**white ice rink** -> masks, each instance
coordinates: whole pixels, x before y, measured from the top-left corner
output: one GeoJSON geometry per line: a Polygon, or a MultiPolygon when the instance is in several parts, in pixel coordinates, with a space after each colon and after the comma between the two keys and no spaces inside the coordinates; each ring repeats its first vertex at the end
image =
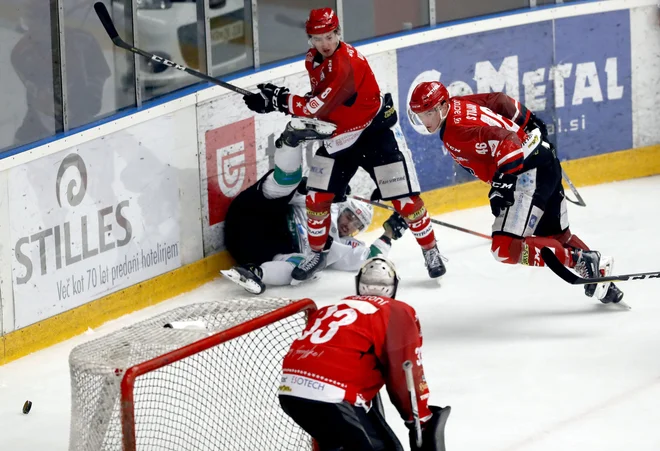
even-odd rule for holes
{"type": "MultiPolygon", "coordinates": [[[[440,249],[450,259],[441,286],[427,278],[421,253],[410,233],[395,244],[391,255],[402,277],[398,298],[416,307],[424,332],[424,364],[433,404],[453,406],[446,430],[448,451],[555,451],[559,450],[600,451],[660,451],[660,279],[619,283],[632,310],[606,306],[584,296],[582,287],[568,285],[547,269],[502,265],[492,258],[487,240],[436,226],[440,249]]],[[[197,290],[111,322],[93,331],[0,367],[0,450],[66,450],[68,446],[70,391],[67,357],[73,346],[179,305],[246,295],[244,291],[219,278],[197,290]],[[20,409],[27,398],[34,402],[31,414],[23,415],[20,409]]],[[[572,230],[594,249],[616,257],[615,274],[660,270],[660,176],[580,189],[588,207],[569,206],[572,230]]],[[[353,274],[327,271],[319,281],[306,285],[267,290],[266,295],[294,298],[310,297],[322,304],[353,293],[353,274]]],[[[488,233],[491,221],[488,207],[443,215],[441,220],[488,233]]],[[[390,423],[405,444],[407,431],[389,402],[386,414],[390,423]]],[[[368,242],[377,237],[377,232],[362,237],[368,242]]]]}

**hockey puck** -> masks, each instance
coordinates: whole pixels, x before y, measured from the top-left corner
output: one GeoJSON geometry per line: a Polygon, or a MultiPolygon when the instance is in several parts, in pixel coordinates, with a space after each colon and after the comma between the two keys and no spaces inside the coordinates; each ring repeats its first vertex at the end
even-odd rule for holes
{"type": "Polygon", "coordinates": [[[22,412],[24,413],[22,414],[28,414],[30,411],[32,406],[32,402],[30,400],[26,400],[23,406],[22,412]]]}

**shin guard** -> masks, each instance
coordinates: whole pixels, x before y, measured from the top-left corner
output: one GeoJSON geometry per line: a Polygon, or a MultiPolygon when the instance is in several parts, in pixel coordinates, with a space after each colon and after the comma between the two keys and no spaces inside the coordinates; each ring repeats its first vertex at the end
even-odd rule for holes
{"type": "Polygon", "coordinates": [[[430,217],[426,209],[423,200],[417,195],[394,200],[393,199],[392,203],[396,211],[403,217],[422,249],[431,249],[436,245],[436,241],[430,217]]]}
{"type": "Polygon", "coordinates": [[[546,247],[551,248],[562,263],[567,266],[572,264],[569,249],[563,246],[561,242],[553,238],[539,237],[529,237],[522,239],[504,235],[494,234],[491,247],[491,251],[495,259],[503,263],[512,264],[519,264],[530,266],[545,266],[544,262],[541,256],[541,248],[546,247]]]}
{"type": "Polygon", "coordinates": [[[329,233],[331,222],[330,211],[334,194],[330,193],[310,191],[307,195],[306,199],[307,217],[307,224],[308,238],[311,249],[318,252],[322,251],[326,243],[329,233]]]}

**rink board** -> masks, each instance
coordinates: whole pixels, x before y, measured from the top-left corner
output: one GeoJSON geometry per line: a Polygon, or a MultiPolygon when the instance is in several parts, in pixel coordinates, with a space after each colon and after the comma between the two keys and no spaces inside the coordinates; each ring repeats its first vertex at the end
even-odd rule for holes
{"type": "MultiPolygon", "coordinates": [[[[0,234],[7,245],[0,248],[0,333],[0,364],[62,340],[121,315],[165,299],[212,279],[232,262],[223,250],[223,219],[231,199],[273,167],[274,142],[288,120],[283,114],[255,115],[246,109],[239,96],[214,86],[143,109],[0,161],[0,234]],[[161,246],[174,257],[148,268],[142,254],[169,255],[160,253],[161,246]],[[112,269],[131,265],[136,270],[112,278],[112,269]],[[86,289],[72,291],[79,280],[86,289]],[[79,192],[85,178],[84,196],[79,192]]],[[[422,136],[412,128],[404,109],[413,82],[430,77],[447,83],[454,94],[502,90],[526,103],[548,122],[567,172],[578,187],[660,173],[660,135],[655,108],[660,101],[660,32],[652,0],[613,1],[588,2],[445,25],[365,43],[357,48],[368,57],[383,91],[392,92],[399,119],[416,164],[428,209],[433,214],[484,205],[488,187],[454,165],[436,136],[422,136]],[[582,32],[587,26],[595,30],[587,39],[582,32]]],[[[250,90],[258,83],[272,81],[300,94],[309,90],[301,60],[230,81],[250,90]]],[[[369,194],[374,185],[362,170],[353,183],[354,193],[369,194]]],[[[319,144],[308,144],[302,153],[307,162],[319,144]]],[[[377,228],[388,213],[377,211],[373,226],[377,228]]]]}

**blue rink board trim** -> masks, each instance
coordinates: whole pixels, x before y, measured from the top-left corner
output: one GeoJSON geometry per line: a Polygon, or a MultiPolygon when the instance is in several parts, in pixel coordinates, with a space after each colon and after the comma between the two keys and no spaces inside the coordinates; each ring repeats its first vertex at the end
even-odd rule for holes
{"type": "MultiPolygon", "coordinates": [[[[140,107],[132,107],[124,109],[104,118],[99,119],[91,123],[42,139],[38,141],[0,152],[0,160],[50,143],[67,137],[131,115],[136,113],[191,94],[215,85],[207,82],[200,82],[195,84],[147,101],[140,107]]],[[[359,41],[353,42],[354,45],[363,45],[375,43],[436,29],[449,27],[467,23],[478,22],[484,20],[509,16],[545,9],[560,8],[582,4],[594,3],[603,0],[583,0],[560,4],[552,4],[535,7],[501,12],[474,18],[470,18],[417,28],[413,30],[400,32],[380,37],[371,38],[359,41]]],[[[276,62],[263,65],[258,69],[250,68],[220,78],[228,82],[250,75],[273,69],[287,64],[304,61],[304,55],[299,55],[276,62]]]]}
{"type": "MultiPolygon", "coordinates": [[[[439,79],[450,88],[452,95],[502,91],[520,100],[549,124],[551,136],[563,161],[632,148],[631,46],[629,9],[561,19],[466,35],[418,45],[397,50],[399,96],[401,108],[405,106],[413,82],[421,75],[425,80],[439,79]]],[[[458,167],[443,150],[438,136],[421,135],[414,130],[408,118],[401,114],[401,126],[413,154],[423,192],[473,179],[470,175],[458,167]]]]}

